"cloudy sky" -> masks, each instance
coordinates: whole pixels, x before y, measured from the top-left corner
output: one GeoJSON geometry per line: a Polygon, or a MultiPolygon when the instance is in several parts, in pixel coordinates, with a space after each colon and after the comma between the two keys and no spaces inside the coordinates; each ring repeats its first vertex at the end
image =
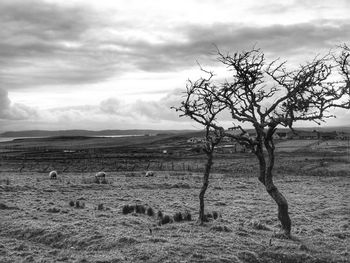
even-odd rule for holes
{"type": "MultiPolygon", "coordinates": [[[[302,63],[320,53],[328,51],[336,45],[350,42],[350,0],[288,0],[284,1],[272,0],[262,1],[244,0],[154,0],[150,1],[136,0],[0,0],[0,131],[31,129],[90,129],[94,130],[109,129],[147,128],[162,129],[200,128],[195,124],[185,120],[179,121],[177,114],[170,110],[170,106],[178,105],[187,79],[195,79],[201,75],[196,60],[207,68],[216,69],[214,44],[224,51],[238,51],[255,46],[260,47],[271,60],[280,57],[292,64],[302,63]]],[[[343,111],[337,120],[330,121],[329,125],[350,124],[350,115],[343,111]]]]}

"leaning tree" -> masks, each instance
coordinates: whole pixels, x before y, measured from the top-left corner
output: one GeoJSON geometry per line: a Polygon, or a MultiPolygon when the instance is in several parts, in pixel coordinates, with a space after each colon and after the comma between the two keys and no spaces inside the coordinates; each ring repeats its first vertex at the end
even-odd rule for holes
{"type": "MultiPolygon", "coordinates": [[[[322,57],[317,57],[310,61],[291,70],[287,68],[286,63],[278,60],[268,62],[260,49],[253,49],[232,54],[228,53],[225,54],[218,50],[218,59],[227,69],[230,74],[229,78],[222,82],[212,80],[213,73],[205,71],[211,75],[206,81],[201,80],[192,82],[191,92],[187,92],[187,97],[183,104],[183,115],[200,118],[204,117],[204,113],[213,114],[211,108],[207,104],[207,97],[210,97],[210,105],[219,105],[221,113],[223,107],[229,111],[234,124],[235,133],[224,133],[228,136],[249,147],[255,155],[259,164],[258,180],[264,185],[266,190],[278,206],[278,218],[284,235],[289,236],[291,231],[291,221],[288,211],[288,203],[286,199],[273,182],[274,175],[273,170],[275,162],[275,154],[274,135],[278,126],[293,128],[295,122],[312,121],[318,124],[327,118],[334,117],[330,110],[334,108],[350,108],[349,56],[350,52],[348,46],[344,45],[341,49],[340,55],[328,54],[322,57]],[[196,106],[187,110],[184,105],[201,105],[200,111],[196,111],[196,106]],[[252,136],[248,135],[247,128],[253,128],[256,133],[252,136]],[[201,96],[192,96],[192,94],[201,94],[201,96]]],[[[222,126],[216,122],[204,122],[204,126],[209,126],[215,130],[223,130],[222,126]]]]}
{"type": "Polygon", "coordinates": [[[210,76],[207,78],[201,78],[193,83],[190,79],[187,83],[185,95],[186,99],[181,103],[180,107],[171,107],[182,114],[179,116],[187,116],[204,127],[204,140],[202,150],[205,152],[207,159],[203,176],[203,183],[199,195],[200,206],[198,219],[201,225],[206,221],[204,199],[205,193],[208,187],[210,173],[213,162],[213,158],[215,147],[219,144],[222,139],[224,134],[224,130],[216,127],[217,116],[225,109],[225,105],[216,99],[216,87],[211,85],[211,80],[214,73],[205,71],[210,76]],[[204,89],[198,89],[197,86],[202,86],[207,87],[204,89]]]}

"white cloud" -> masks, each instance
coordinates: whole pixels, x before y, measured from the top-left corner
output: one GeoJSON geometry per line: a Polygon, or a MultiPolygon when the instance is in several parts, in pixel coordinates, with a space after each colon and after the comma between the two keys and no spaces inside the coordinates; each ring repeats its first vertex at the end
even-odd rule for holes
{"type": "MultiPolygon", "coordinates": [[[[315,54],[327,51],[335,45],[350,42],[349,0],[322,1],[307,1],[295,0],[279,1],[269,0],[259,3],[254,0],[180,0],[176,1],[164,0],[143,1],[139,0],[73,0],[69,1],[53,0],[2,0],[0,6],[0,87],[5,87],[9,94],[2,92],[0,98],[0,118],[21,120],[22,126],[2,122],[2,127],[22,127],[28,129],[35,125],[51,128],[58,127],[88,127],[97,123],[101,127],[133,127],[145,125],[163,127],[163,123],[173,124],[180,119],[168,108],[179,101],[168,91],[183,86],[186,80],[194,75],[193,68],[197,70],[196,59],[211,70],[215,59],[210,54],[215,51],[214,44],[224,51],[238,51],[257,45],[272,59],[279,57],[290,60],[294,63],[303,63],[305,57],[312,58],[315,54]]],[[[183,125],[188,121],[181,119],[183,125]]]]}
{"type": "Polygon", "coordinates": [[[36,109],[27,106],[22,104],[16,103],[13,104],[8,97],[8,92],[5,90],[0,88],[0,120],[11,120],[9,121],[18,120],[24,120],[35,117],[37,116],[37,112],[36,109]]]}

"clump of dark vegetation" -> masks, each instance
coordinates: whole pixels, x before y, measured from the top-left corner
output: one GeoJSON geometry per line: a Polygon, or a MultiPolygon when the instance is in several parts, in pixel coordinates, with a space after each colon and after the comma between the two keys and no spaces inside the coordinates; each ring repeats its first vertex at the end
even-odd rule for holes
{"type": "Polygon", "coordinates": [[[206,216],[206,218],[208,221],[213,218],[213,214],[212,213],[208,213],[204,216],[206,216]]]}
{"type": "Polygon", "coordinates": [[[191,221],[192,220],[192,216],[190,212],[189,211],[185,211],[184,216],[183,214],[183,219],[186,221],[191,221]]]}
{"type": "Polygon", "coordinates": [[[163,225],[165,224],[172,223],[172,220],[170,216],[168,215],[163,215],[161,219],[159,221],[159,225],[163,225]]]}
{"type": "MultiPolygon", "coordinates": [[[[153,208],[152,207],[148,207],[140,204],[132,205],[127,205],[127,204],[122,207],[122,212],[124,215],[135,212],[136,213],[141,214],[145,214],[151,217],[155,216],[155,212],[153,208]]],[[[161,216],[163,216],[161,211],[159,211],[157,215],[158,219],[163,217],[161,216]]]]}
{"type": "Polygon", "coordinates": [[[145,214],[146,210],[145,206],[137,204],[135,207],[135,211],[136,213],[145,214]]]}
{"type": "Polygon", "coordinates": [[[150,207],[148,207],[147,210],[147,215],[152,217],[153,215],[154,217],[154,210],[150,207]]]}
{"type": "Polygon", "coordinates": [[[50,207],[47,211],[47,212],[54,213],[59,213],[60,211],[60,209],[53,207],[51,209],[50,207]]]}
{"type": "Polygon", "coordinates": [[[137,205],[124,205],[122,208],[122,213],[125,214],[133,213],[134,212],[140,214],[145,214],[147,210],[147,213],[147,214],[151,216],[154,214],[153,209],[149,207],[149,208],[145,209],[147,208],[145,206],[140,204],[135,204],[137,205]]]}
{"type": "Polygon", "coordinates": [[[157,216],[159,219],[163,218],[163,214],[162,211],[159,210],[157,214],[157,216]]]}
{"type": "Polygon", "coordinates": [[[183,216],[181,212],[176,212],[173,217],[175,222],[179,222],[183,221],[183,216]]]}
{"type": "Polygon", "coordinates": [[[0,208],[1,210],[5,210],[9,208],[8,207],[6,204],[0,203],[0,208]]]}
{"type": "Polygon", "coordinates": [[[216,220],[220,217],[222,216],[216,211],[214,211],[210,213],[211,212],[209,212],[204,215],[203,222],[208,222],[213,219],[216,220]]]}
{"type": "Polygon", "coordinates": [[[75,208],[80,208],[81,209],[85,208],[85,203],[81,201],[77,200],[75,203],[75,208]]]}
{"type": "Polygon", "coordinates": [[[177,212],[172,216],[166,215],[160,210],[158,210],[157,215],[155,212],[153,208],[148,206],[149,207],[139,204],[134,205],[134,206],[125,204],[122,208],[122,212],[124,215],[135,212],[136,213],[141,214],[145,214],[151,217],[156,216],[158,220],[158,225],[162,225],[175,222],[187,221],[191,221],[192,220],[192,216],[189,211],[183,212],[185,213],[177,212]]]}
{"type": "Polygon", "coordinates": [[[127,214],[132,213],[134,210],[134,206],[124,205],[122,208],[122,213],[126,215],[127,214]]]}
{"type": "Polygon", "coordinates": [[[9,206],[3,203],[0,203],[0,210],[18,210],[18,208],[16,207],[9,206]]]}

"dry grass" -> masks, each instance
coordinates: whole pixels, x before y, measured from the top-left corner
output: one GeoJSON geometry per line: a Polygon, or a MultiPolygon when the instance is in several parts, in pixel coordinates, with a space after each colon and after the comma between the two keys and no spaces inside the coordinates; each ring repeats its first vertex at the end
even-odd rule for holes
{"type": "Polygon", "coordinates": [[[66,174],[63,181],[53,181],[42,179],[45,175],[33,173],[12,173],[10,185],[3,185],[0,189],[1,198],[7,207],[15,207],[19,209],[2,209],[0,227],[0,256],[5,261],[19,262],[24,261],[111,262],[265,262],[345,262],[349,255],[347,244],[350,237],[350,230],[348,218],[350,177],[305,177],[279,176],[276,182],[289,201],[291,217],[293,221],[293,239],[284,239],[278,235],[279,223],[276,217],[276,208],[268,195],[255,177],[217,177],[211,181],[206,198],[206,210],[215,211],[223,216],[200,226],[194,221],[172,222],[172,215],[179,211],[188,211],[194,219],[198,217],[198,189],[201,185],[200,176],[194,174],[183,182],[182,178],[160,176],[156,178],[132,177],[117,174],[111,184],[82,184],[81,179],[84,174],[66,174]],[[121,213],[125,203],[138,204],[162,212],[160,227],[156,216],[149,216],[145,213],[121,213]],[[70,200],[79,201],[79,207],[84,203],[85,209],[71,209],[68,204],[70,200]],[[178,185],[185,182],[190,188],[178,188],[165,187],[161,185],[178,185]],[[102,204],[110,209],[96,210],[96,204],[102,204]],[[147,184],[155,184],[159,187],[147,188],[147,184]]]}
{"type": "Polygon", "coordinates": [[[152,142],[137,141],[134,146],[122,147],[127,141],[118,142],[113,149],[109,140],[98,140],[79,142],[74,142],[72,148],[81,150],[66,156],[61,149],[67,149],[71,142],[55,142],[44,151],[35,148],[22,169],[18,167],[22,152],[30,152],[33,147],[46,147],[47,143],[29,142],[24,147],[12,145],[1,165],[0,180],[0,262],[209,262],[262,262],[304,262],[308,263],[349,262],[349,252],[350,226],[349,221],[350,193],[350,170],[347,144],[343,142],[321,143],[302,141],[283,141],[276,144],[277,150],[275,175],[277,185],[289,202],[293,237],[289,240],[279,234],[276,206],[256,178],[257,163],[252,154],[229,154],[217,153],[205,201],[211,219],[202,226],[198,224],[198,195],[202,182],[202,174],[205,158],[188,150],[188,145],[172,138],[167,141],[152,137],[152,142]],[[93,170],[108,170],[108,183],[95,182],[93,170]],[[50,165],[55,165],[55,169],[62,171],[58,180],[48,180],[46,171],[50,165]],[[172,157],[163,157],[158,147],[166,143],[174,149],[172,157]],[[104,158],[89,159],[90,148],[104,158]],[[156,171],[156,177],[144,177],[144,170],[156,171]],[[174,215],[181,210],[182,223],[175,222],[174,215]]]}

